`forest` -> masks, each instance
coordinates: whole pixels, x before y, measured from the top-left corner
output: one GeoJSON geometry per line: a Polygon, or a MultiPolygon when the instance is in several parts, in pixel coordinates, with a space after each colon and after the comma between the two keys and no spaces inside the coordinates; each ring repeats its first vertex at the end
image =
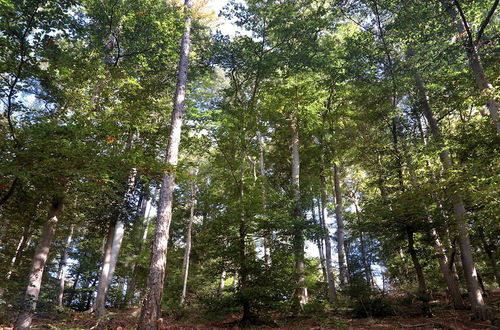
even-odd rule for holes
{"type": "Polygon", "coordinates": [[[324,329],[500,329],[500,31],[499,0],[0,0],[0,329],[194,329],[245,328],[324,329]]]}

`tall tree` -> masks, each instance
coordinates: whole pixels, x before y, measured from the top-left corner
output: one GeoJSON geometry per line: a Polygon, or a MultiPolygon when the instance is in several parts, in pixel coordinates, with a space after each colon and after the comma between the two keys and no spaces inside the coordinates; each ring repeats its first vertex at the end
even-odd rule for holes
{"type": "Polygon", "coordinates": [[[45,266],[47,260],[51,245],[63,206],[64,200],[63,196],[55,196],[51,202],[48,213],[47,220],[40,236],[40,240],[35,251],[29,275],[28,286],[25,293],[23,306],[15,324],[15,329],[30,329],[34,313],[36,309],[41,287],[42,280],[45,266]]]}
{"type": "Polygon", "coordinates": [[[138,326],[144,329],[157,329],[159,325],[158,320],[161,316],[161,305],[162,301],[165,275],[166,257],[169,233],[169,229],[172,218],[173,193],[175,181],[175,168],[178,162],[178,157],[181,134],[182,120],[184,109],[187,81],[189,51],[191,42],[191,10],[194,0],[186,0],[184,3],[186,17],[184,31],[181,41],[180,56],[178,69],[177,84],[174,101],[168,144],[165,159],[166,168],[163,175],[161,184],[157,219],[151,254],[150,268],[147,281],[146,296],[142,305],[141,313],[138,326]]]}

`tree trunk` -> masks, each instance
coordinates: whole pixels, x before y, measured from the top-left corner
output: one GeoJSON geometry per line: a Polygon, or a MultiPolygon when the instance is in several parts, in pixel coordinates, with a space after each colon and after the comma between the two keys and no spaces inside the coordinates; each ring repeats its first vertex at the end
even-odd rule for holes
{"type": "Polygon", "coordinates": [[[294,204],[293,216],[295,221],[293,243],[295,266],[296,285],[292,307],[293,314],[298,314],[304,304],[306,304],[308,299],[307,288],[305,287],[304,258],[304,239],[301,204],[300,198],[300,166],[299,143],[299,134],[298,129],[297,120],[294,116],[291,121],[292,145],[292,184],[294,204]]]}
{"type": "Polygon", "coordinates": [[[191,184],[191,197],[190,216],[186,234],[186,242],[184,258],[183,262],[182,271],[183,287],[181,296],[180,305],[184,305],[186,295],[188,275],[189,271],[189,266],[190,254],[192,242],[192,227],[194,219],[194,210],[196,202],[196,187],[194,181],[191,184]]]}
{"type": "MultiPolygon", "coordinates": [[[[472,255],[472,251],[468,231],[467,232],[466,212],[463,201],[459,193],[453,189],[449,189],[448,193],[453,204],[455,221],[458,228],[459,238],[459,243],[463,268],[466,279],[471,306],[478,318],[483,319],[487,317],[487,306],[483,300],[478,281],[477,274],[472,255]]],[[[443,138],[437,121],[435,118],[428,100],[425,86],[419,74],[415,73],[415,79],[419,94],[422,109],[428,123],[432,135],[440,150],[439,156],[444,170],[447,174],[452,168],[452,161],[450,155],[449,150],[444,148],[443,138]]]]}
{"type": "Polygon", "coordinates": [[[105,308],[105,293],[107,282],[111,265],[112,247],[116,223],[110,223],[109,225],[108,232],[103,250],[103,262],[98,282],[97,295],[96,300],[93,306],[86,312],[90,313],[97,312],[98,315],[103,315],[106,313],[105,308]],[[98,311],[97,308],[101,308],[101,311],[98,311]]]}
{"type": "Polygon", "coordinates": [[[481,226],[478,228],[478,232],[485,252],[492,271],[497,282],[499,289],[500,287],[500,267],[497,266],[497,258],[495,257],[496,253],[496,248],[495,244],[488,244],[488,243],[485,236],[483,228],[481,226]]]}
{"type": "Polygon", "coordinates": [[[77,286],[80,279],[81,273],[81,265],[79,265],[79,267],[72,285],[70,295],[69,293],[69,297],[67,300],[68,304],[66,305],[71,306],[75,296],[77,286]]]}
{"type": "Polygon", "coordinates": [[[344,229],[344,224],[342,212],[342,196],[341,192],[339,176],[338,172],[338,168],[336,164],[333,165],[334,171],[334,180],[333,184],[335,193],[336,201],[336,205],[335,210],[337,225],[337,244],[339,263],[340,286],[344,288],[349,284],[348,278],[348,270],[345,250],[344,229]]]}
{"type": "MultiPolygon", "coordinates": [[[[323,239],[321,234],[319,234],[316,238],[316,243],[318,248],[318,252],[320,259],[320,265],[325,283],[328,283],[328,276],[326,268],[325,260],[323,243],[323,239]]],[[[323,229],[323,220],[321,216],[321,205],[318,205],[319,213],[318,221],[316,220],[315,207],[314,199],[313,197],[312,204],[311,212],[312,214],[312,218],[313,222],[317,224],[319,228],[323,229]]]]}
{"type": "Polygon", "coordinates": [[[48,218],[43,228],[38,245],[35,251],[30,272],[28,285],[25,294],[23,306],[21,310],[15,325],[15,329],[29,329],[31,325],[33,316],[36,310],[45,265],[58,221],[59,216],[63,208],[63,197],[59,196],[53,198],[48,214],[48,218]]]}
{"type": "MultiPolygon", "coordinates": [[[[487,96],[487,101],[486,106],[490,113],[493,123],[495,126],[497,134],[500,135],[500,121],[499,116],[500,102],[495,99],[495,87],[490,83],[485,74],[478,48],[478,42],[468,38],[468,39],[465,43],[465,48],[469,64],[469,67],[474,77],[477,87],[482,94],[487,96]]],[[[450,3],[445,4],[446,10],[455,22],[458,31],[461,36],[468,36],[466,25],[467,23],[463,20],[450,3]]]]}
{"type": "Polygon", "coordinates": [[[250,304],[248,288],[248,270],[246,248],[247,225],[246,220],[246,215],[244,203],[244,199],[243,176],[240,181],[239,190],[240,213],[239,234],[239,238],[238,242],[239,248],[239,259],[240,266],[239,277],[240,281],[239,285],[239,289],[241,297],[243,310],[243,315],[241,320],[241,324],[245,325],[253,323],[252,322],[251,308],[250,304]]]}
{"type": "Polygon", "coordinates": [[[326,225],[326,221],[328,217],[327,204],[327,191],[325,174],[323,169],[320,175],[321,202],[322,210],[321,209],[322,216],[322,227],[324,234],[326,261],[327,278],[328,290],[328,298],[330,303],[333,304],[338,302],[334,279],[331,250],[332,252],[330,235],[328,227],[326,225]]]}
{"type": "Polygon", "coordinates": [[[67,239],[65,249],[60,263],[59,276],[59,283],[58,302],[58,306],[63,306],[63,300],[65,285],[66,276],[67,268],[67,263],[69,251],[71,245],[74,228],[74,225],[70,225],[70,232],[67,239]]]}
{"type": "MultiPolygon", "coordinates": [[[[267,198],[265,182],[265,175],[266,169],[265,171],[264,149],[264,145],[263,138],[260,132],[259,130],[256,134],[259,146],[259,166],[261,182],[262,196],[263,211],[265,216],[267,207],[266,206],[267,202],[267,198]]],[[[270,232],[266,231],[263,236],[264,262],[265,260],[266,265],[270,266],[272,262],[271,252],[270,245],[271,238],[270,232]]],[[[258,117],[260,123],[260,113],[258,117]]]]}
{"type": "Polygon", "coordinates": [[[30,221],[29,225],[24,228],[23,234],[16,248],[16,250],[14,256],[12,257],[10,267],[8,272],[6,276],[6,280],[10,279],[15,268],[20,258],[23,251],[27,245],[29,239],[32,223],[34,221],[30,221]]]}
{"type": "Polygon", "coordinates": [[[429,298],[427,289],[425,279],[422,268],[417,255],[414,245],[414,234],[412,230],[407,227],[406,230],[408,242],[408,250],[411,257],[415,272],[417,277],[418,285],[418,295],[419,295],[418,299],[422,301],[422,306],[423,314],[429,317],[432,317],[432,313],[430,309],[429,302],[429,298]]]}
{"type": "Polygon", "coordinates": [[[175,168],[178,162],[178,156],[181,134],[182,120],[184,109],[188,67],[188,61],[190,45],[191,17],[191,10],[194,0],[185,0],[184,5],[186,13],[185,29],[181,41],[180,58],[178,68],[177,84],[174,103],[174,109],[172,113],[170,133],[165,161],[167,167],[163,175],[158,208],[157,220],[155,228],[155,235],[153,241],[149,271],[146,288],[146,296],[143,302],[140,318],[138,324],[138,328],[143,329],[157,329],[159,325],[158,321],[161,317],[161,308],[165,276],[166,259],[169,234],[169,229],[172,216],[173,193],[175,182],[175,168]]]}
{"type": "MultiPolygon", "coordinates": [[[[370,263],[368,262],[365,245],[364,240],[364,236],[362,231],[360,231],[360,241],[361,257],[364,268],[367,281],[367,284],[371,286],[371,287],[375,287],[375,283],[374,281],[370,263]]],[[[354,201],[355,213],[358,220],[359,221],[361,221],[359,213],[359,205],[356,193],[354,193],[354,201]]]]}
{"type": "Polygon", "coordinates": [[[217,291],[217,295],[220,296],[223,294],[225,286],[226,274],[226,270],[224,269],[222,269],[219,283],[217,291]]]}
{"type": "Polygon", "coordinates": [[[461,296],[458,282],[455,277],[449,265],[448,257],[447,256],[438,234],[435,228],[431,228],[431,234],[436,252],[437,252],[438,261],[442,272],[453,302],[454,308],[462,310],[466,308],[464,304],[461,296]]]}
{"type": "MultiPolygon", "coordinates": [[[[456,281],[453,273],[448,264],[448,259],[440,238],[435,228],[433,219],[431,215],[426,211],[426,205],[422,201],[421,206],[426,214],[427,223],[430,225],[430,235],[433,242],[434,248],[436,252],[438,261],[446,283],[455,308],[458,309],[464,309],[465,307],[460,293],[458,281],[456,281]]],[[[409,171],[413,174],[411,174],[413,186],[419,189],[420,187],[419,183],[414,171],[409,171]]],[[[439,196],[437,194],[433,194],[433,197],[439,200],[439,196]]],[[[441,207],[440,203],[437,204],[441,207]]]]}
{"type": "Polygon", "coordinates": [[[136,287],[137,267],[138,259],[141,255],[143,250],[144,242],[146,241],[149,224],[149,214],[148,209],[149,193],[143,191],[141,198],[140,203],[138,203],[140,211],[138,220],[140,220],[135,223],[140,225],[140,229],[144,228],[142,238],[139,242],[138,245],[133,263],[131,267],[130,275],[127,282],[127,286],[126,290],[124,306],[126,307],[130,307],[136,291],[136,287]]]}
{"type": "Polygon", "coordinates": [[[106,313],[105,305],[108,288],[112,281],[123,239],[125,228],[125,223],[128,211],[127,210],[127,205],[132,196],[135,185],[135,181],[137,176],[137,171],[134,167],[130,172],[128,179],[126,191],[121,205],[116,223],[114,226],[114,230],[110,231],[106,245],[106,250],[103,265],[99,279],[96,299],[92,308],[91,311],[96,313],[98,317],[103,317],[106,313]]]}

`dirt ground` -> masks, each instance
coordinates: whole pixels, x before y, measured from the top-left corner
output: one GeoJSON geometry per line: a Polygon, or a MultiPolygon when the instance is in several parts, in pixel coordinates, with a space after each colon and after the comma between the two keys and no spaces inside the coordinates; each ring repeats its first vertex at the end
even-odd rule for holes
{"type": "MultiPolygon", "coordinates": [[[[410,304],[403,306],[396,306],[393,316],[376,318],[349,318],[343,311],[330,311],[326,317],[305,317],[291,318],[275,313],[269,314],[274,326],[264,325],[249,327],[253,329],[279,328],[284,329],[414,329],[447,329],[451,330],[474,329],[500,329],[499,324],[493,325],[491,321],[480,322],[472,320],[470,311],[459,311],[447,308],[444,302],[434,301],[434,317],[428,318],[420,315],[418,303],[410,304]]],[[[123,330],[135,328],[139,312],[138,308],[112,311],[104,318],[99,321],[90,315],[84,313],[71,311],[57,314],[51,317],[35,317],[32,329],[104,329],[123,330]]],[[[238,322],[242,315],[237,314],[231,314],[220,320],[208,322],[189,313],[186,317],[165,316],[161,324],[160,329],[179,330],[208,329],[241,329],[238,322]]],[[[500,290],[496,290],[487,297],[488,304],[500,312],[500,290]]],[[[0,326],[2,330],[13,329],[12,324],[0,326]]]]}

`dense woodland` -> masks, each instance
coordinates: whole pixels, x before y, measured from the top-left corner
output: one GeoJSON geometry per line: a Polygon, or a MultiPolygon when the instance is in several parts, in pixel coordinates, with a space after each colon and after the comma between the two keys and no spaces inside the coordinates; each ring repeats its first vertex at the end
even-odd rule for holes
{"type": "MultiPolygon", "coordinates": [[[[373,318],[392,315],[399,304],[411,306],[429,323],[442,310],[462,311],[471,320],[497,326],[500,300],[489,300],[500,286],[500,116],[500,20],[497,0],[262,0],[230,1],[219,15],[235,27],[229,36],[217,29],[218,15],[200,0],[0,0],[0,72],[1,78],[0,167],[0,324],[17,329],[40,327],[68,315],[93,321],[79,328],[114,328],[105,321],[123,311],[135,315],[129,327],[141,329],[167,328],[172,322],[197,317],[207,321],[234,314],[236,326],[278,326],[282,316],[291,324],[312,317],[324,328],[346,328],[345,317],[373,318]]],[[[47,328],[75,328],[66,324],[47,328]]]]}

